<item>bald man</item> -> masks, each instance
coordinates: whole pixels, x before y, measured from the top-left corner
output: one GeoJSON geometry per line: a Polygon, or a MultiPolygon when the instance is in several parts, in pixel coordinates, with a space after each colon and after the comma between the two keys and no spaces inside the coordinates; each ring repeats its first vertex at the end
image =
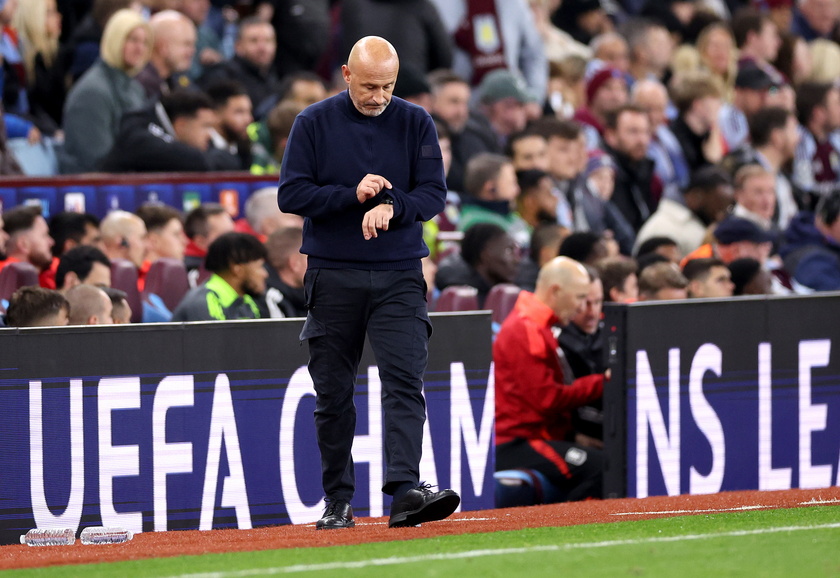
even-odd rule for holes
{"type": "Polygon", "coordinates": [[[69,325],[101,325],[114,323],[112,316],[113,306],[111,299],[103,289],[91,285],[81,284],[73,287],[65,295],[70,307],[69,325]]]}
{"type": "Polygon", "coordinates": [[[583,309],[589,292],[590,278],[585,268],[577,262],[565,257],[556,257],[540,269],[534,293],[521,292],[513,310],[503,324],[493,346],[496,395],[496,471],[525,468],[540,471],[557,489],[558,501],[572,501],[602,497],[602,476],[604,457],[600,450],[573,443],[572,410],[601,399],[605,376],[601,373],[574,380],[571,369],[560,348],[552,327],[557,324],[565,326],[583,309]]]}
{"type": "Polygon", "coordinates": [[[154,35],[154,43],[152,52],[148,65],[138,74],[137,79],[143,86],[149,99],[155,99],[176,89],[188,87],[190,83],[186,73],[191,66],[196,47],[197,31],[192,21],[185,15],[174,10],[164,10],[153,15],[149,21],[154,35]]]}
{"type": "Polygon", "coordinates": [[[355,431],[354,386],[366,333],[378,363],[383,392],[385,472],[384,493],[393,496],[389,526],[411,526],[444,518],[456,510],[461,498],[452,490],[433,491],[418,481],[425,411],[422,389],[431,327],[427,314],[421,259],[430,253],[422,239],[422,223],[443,210],[446,193],[442,157],[433,121],[424,109],[392,96],[400,62],[392,45],[380,37],[364,37],[355,44],[342,71],[347,90],[306,108],[294,121],[283,160],[277,201],[281,210],[305,217],[302,252],[309,257],[304,282],[308,314],[300,339],[308,341],[310,356],[309,368],[317,395],[315,419],[322,459],[322,480],[328,505],[316,529],[348,528],[354,525],[351,502],[355,488],[351,448],[355,431]]]}

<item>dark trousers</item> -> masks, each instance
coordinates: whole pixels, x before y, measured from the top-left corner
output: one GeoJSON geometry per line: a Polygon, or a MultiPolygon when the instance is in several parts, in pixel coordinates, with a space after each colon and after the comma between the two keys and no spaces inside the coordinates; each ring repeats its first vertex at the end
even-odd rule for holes
{"type": "Polygon", "coordinates": [[[307,298],[308,314],[300,340],[308,340],[310,359],[308,367],[316,392],[315,422],[321,456],[323,489],[327,498],[351,500],[355,487],[354,469],[351,452],[356,423],[356,411],[353,398],[358,368],[367,334],[378,366],[382,388],[383,423],[386,470],[383,492],[390,495],[402,483],[418,484],[423,430],[426,414],[422,390],[431,326],[427,312],[425,284],[420,270],[396,271],[376,271],[337,269],[312,269],[306,272],[304,283],[307,298]]]}
{"type": "Polygon", "coordinates": [[[496,470],[521,469],[532,469],[544,474],[559,491],[561,497],[560,501],[576,501],[588,498],[603,498],[602,479],[605,461],[602,451],[563,441],[553,441],[516,439],[496,446],[496,470]]]}

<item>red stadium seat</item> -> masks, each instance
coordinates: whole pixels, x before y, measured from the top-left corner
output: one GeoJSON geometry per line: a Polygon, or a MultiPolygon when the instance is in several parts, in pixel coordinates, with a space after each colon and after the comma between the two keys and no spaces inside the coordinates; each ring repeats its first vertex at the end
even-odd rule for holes
{"type": "Polygon", "coordinates": [[[132,312],[131,319],[132,323],[139,323],[142,319],[142,304],[140,294],[138,288],[138,269],[132,262],[122,259],[115,259],[111,261],[111,284],[113,288],[119,289],[125,292],[127,296],[127,300],[132,312]]]}
{"type": "Polygon", "coordinates": [[[478,302],[477,289],[473,287],[464,285],[453,285],[443,289],[436,303],[435,308],[435,312],[446,312],[475,310],[479,309],[478,302]]]}
{"type": "Polygon", "coordinates": [[[154,294],[159,296],[170,311],[175,309],[190,288],[186,268],[183,262],[176,259],[166,258],[161,258],[153,262],[147,274],[145,282],[144,295],[154,294]]]}
{"type": "Polygon", "coordinates": [[[11,262],[4,267],[0,273],[0,300],[8,300],[17,289],[26,286],[38,286],[39,284],[37,269],[29,263],[23,262],[11,262]]]}
{"type": "Polygon", "coordinates": [[[485,301],[484,308],[493,310],[492,321],[501,325],[514,306],[522,289],[515,284],[507,283],[501,283],[492,287],[485,301]]]}

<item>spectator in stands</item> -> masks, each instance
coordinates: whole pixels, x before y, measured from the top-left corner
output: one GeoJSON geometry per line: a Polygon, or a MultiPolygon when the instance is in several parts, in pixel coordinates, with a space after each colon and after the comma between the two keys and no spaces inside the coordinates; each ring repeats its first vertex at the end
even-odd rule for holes
{"type": "Polygon", "coordinates": [[[348,54],[356,41],[366,36],[379,36],[385,38],[391,42],[401,56],[400,71],[401,76],[404,68],[410,68],[423,75],[433,70],[451,68],[453,61],[453,42],[446,30],[437,9],[430,0],[416,0],[411,2],[366,0],[343,0],[341,13],[342,43],[341,54],[348,54]]]}
{"type": "Polygon", "coordinates": [[[638,286],[637,265],[634,260],[622,257],[605,259],[599,262],[597,266],[603,286],[604,298],[606,302],[623,303],[632,303],[638,300],[638,286]]]}
{"type": "Polygon", "coordinates": [[[592,50],[591,58],[603,61],[607,65],[620,71],[626,74],[630,72],[630,48],[627,41],[623,35],[613,31],[609,31],[594,37],[590,44],[591,52],[592,50]]]}
{"type": "Polygon", "coordinates": [[[80,284],[67,291],[65,295],[70,305],[69,325],[101,325],[114,323],[112,315],[113,306],[110,298],[104,290],[92,285],[80,284]]]}
{"type": "Polygon", "coordinates": [[[249,125],[248,130],[252,143],[251,148],[253,159],[250,170],[252,174],[279,174],[281,165],[289,135],[295,119],[304,108],[292,101],[280,101],[270,112],[265,120],[249,125]],[[262,131],[264,125],[266,134],[265,141],[263,140],[262,131]]]}
{"type": "Polygon", "coordinates": [[[551,176],[543,170],[531,169],[516,172],[517,180],[520,191],[517,201],[518,214],[527,224],[529,228],[529,234],[535,228],[542,224],[549,224],[556,223],[557,197],[555,196],[551,176]]]}
{"type": "Polygon", "coordinates": [[[545,95],[547,86],[547,59],[532,14],[524,0],[494,0],[478,5],[466,0],[432,0],[439,11],[446,30],[454,38],[455,50],[453,69],[473,86],[478,85],[489,71],[504,68],[523,78],[535,95],[545,95]],[[483,24],[480,30],[474,29],[476,18],[483,24]]]}
{"type": "Polygon", "coordinates": [[[221,78],[236,80],[246,87],[255,111],[263,110],[263,103],[268,100],[279,90],[279,79],[273,69],[276,49],[276,40],[275,31],[271,24],[256,17],[247,17],[240,22],[235,45],[235,54],[233,58],[215,65],[206,70],[199,82],[204,87],[221,78]]]}
{"type": "MultiPolygon", "coordinates": [[[[70,54],[70,78],[73,84],[93,65],[100,55],[100,46],[104,29],[108,21],[116,12],[122,9],[134,9],[139,13],[138,3],[133,0],[94,0],[90,11],[71,32],[71,36],[67,44],[67,50],[70,54]]],[[[62,21],[62,35],[69,30],[66,19],[62,21]]]]}
{"type": "Polygon", "coordinates": [[[210,9],[210,0],[182,0],[180,5],[177,9],[190,19],[196,29],[196,39],[193,59],[188,74],[189,79],[194,82],[200,77],[206,67],[223,61],[221,40],[218,33],[207,22],[210,9]]]}
{"type": "Polygon", "coordinates": [[[639,289],[639,301],[686,299],[688,282],[677,266],[671,262],[653,263],[641,271],[638,281],[639,289]]]}
{"type": "Polygon", "coordinates": [[[245,218],[238,220],[235,224],[235,230],[253,235],[264,243],[270,234],[280,228],[290,226],[303,227],[303,218],[297,215],[282,212],[279,208],[277,202],[277,188],[272,186],[263,188],[253,192],[248,198],[244,208],[245,218]]]}
{"type": "Polygon", "coordinates": [[[685,205],[667,198],[661,200],[657,209],[641,228],[636,238],[636,247],[648,239],[654,237],[668,237],[676,241],[680,251],[684,256],[693,251],[703,244],[709,227],[722,220],[727,214],[733,200],[733,189],[728,175],[722,170],[714,166],[706,166],[693,173],[689,184],[684,194],[685,205]]]}
{"type": "Polygon", "coordinates": [[[151,50],[152,37],[149,26],[136,11],[124,9],[115,13],[108,22],[103,33],[101,48],[101,58],[74,84],[68,95],[63,114],[65,141],[61,163],[63,173],[77,173],[93,171],[113,147],[123,114],[146,105],[146,99],[142,87],[134,78],[147,64],[151,50]]]}
{"type": "Polygon", "coordinates": [[[240,165],[236,170],[250,170],[252,163],[251,141],[248,131],[249,126],[253,121],[251,100],[243,86],[235,81],[221,80],[207,86],[207,93],[215,107],[216,117],[216,125],[211,134],[211,147],[224,152],[239,160],[240,165]]]}
{"type": "Polygon", "coordinates": [[[274,9],[271,22],[277,33],[277,45],[275,64],[278,76],[282,78],[301,70],[314,70],[326,59],[325,52],[332,47],[333,37],[331,27],[333,25],[331,8],[335,4],[329,0],[309,0],[303,5],[297,0],[273,0],[274,9]]]}
{"type": "Polygon", "coordinates": [[[442,290],[451,285],[468,285],[476,288],[479,307],[483,306],[485,299],[494,285],[501,283],[513,283],[516,277],[520,261],[519,248],[513,238],[501,226],[491,223],[477,223],[466,231],[462,242],[460,255],[454,254],[441,261],[436,277],[437,288],[442,290]]]}
{"type": "Polygon", "coordinates": [[[56,289],[55,276],[60,257],[74,247],[89,245],[101,248],[100,220],[95,216],[88,213],[80,213],[69,211],[62,211],[52,216],[49,221],[49,231],[54,243],[52,247],[53,258],[49,268],[45,269],[39,277],[39,282],[42,287],[56,289]]]}
{"type": "Polygon", "coordinates": [[[820,199],[814,213],[803,212],[798,214],[785,232],[785,239],[780,253],[783,257],[785,269],[797,283],[816,291],[830,291],[840,289],[840,188],[836,188],[820,199]]]}
{"type": "Polygon", "coordinates": [[[696,258],[717,257],[727,264],[738,258],[747,257],[755,258],[763,264],[771,254],[772,246],[775,236],[749,220],[733,216],[729,216],[718,224],[713,233],[713,241],[703,245],[693,252],[685,257],[681,265],[685,266],[686,262],[696,258]]]}
{"type": "Polygon", "coordinates": [[[638,232],[642,225],[656,209],[661,187],[653,172],[653,162],[646,157],[651,138],[650,121],[645,110],[628,104],[607,117],[607,130],[605,134],[606,151],[611,157],[616,167],[615,186],[612,201],[621,212],[634,231],[638,232]]]}
{"type": "Polygon", "coordinates": [[[631,94],[631,103],[647,111],[653,131],[648,155],[654,162],[654,170],[663,187],[663,197],[681,201],[681,189],[688,185],[690,171],[680,142],[669,127],[667,115],[669,104],[669,95],[664,85],[657,80],[645,79],[634,82],[631,94]]]}
{"type": "Polygon", "coordinates": [[[776,59],[781,43],[778,27],[769,15],[762,13],[754,7],[745,7],[736,12],[731,22],[731,26],[739,53],[739,65],[749,62],[761,67],[769,67],[776,59]]]}
{"type": "Polygon", "coordinates": [[[836,84],[807,82],[797,86],[797,114],[800,125],[800,140],[796,149],[792,177],[794,185],[816,197],[829,191],[840,180],[840,167],[837,162],[840,158],[840,89],[836,84]]]}
{"type": "Polygon", "coordinates": [[[62,20],[56,6],[56,0],[29,0],[19,4],[14,21],[14,27],[18,35],[27,84],[27,96],[31,118],[42,133],[49,135],[55,134],[60,128],[62,120],[62,110],[66,96],[67,83],[64,77],[67,71],[69,52],[59,50],[59,38],[61,34],[62,20]]]}
{"type": "Polygon", "coordinates": [[[641,258],[647,255],[652,254],[660,255],[667,260],[676,264],[680,263],[684,255],[680,250],[678,244],[672,238],[663,236],[657,236],[648,238],[640,244],[635,252],[636,258],[641,258]]]}
{"type": "MultiPolygon", "coordinates": [[[[570,34],[559,28],[551,21],[551,13],[558,4],[555,0],[528,0],[534,19],[536,28],[540,35],[550,67],[559,63],[566,57],[571,56],[587,59],[591,58],[593,50],[589,47],[575,40],[570,34]]],[[[625,44],[625,61],[626,59],[626,42],[625,44]]]]}
{"type": "Polygon", "coordinates": [[[159,102],[150,107],[127,114],[123,119],[117,141],[101,164],[102,171],[111,172],[133,172],[178,171],[204,172],[222,170],[241,170],[243,166],[240,158],[225,150],[220,150],[210,146],[212,132],[216,126],[216,115],[212,101],[202,92],[186,89],[182,89],[162,96],[159,102]]]}
{"type": "Polygon", "coordinates": [[[130,262],[140,269],[146,257],[146,227],[142,219],[136,215],[125,211],[118,210],[110,212],[102,221],[100,228],[102,239],[103,251],[110,260],[122,259],[130,262]]]}
{"type": "Polygon", "coordinates": [[[107,287],[102,288],[110,298],[112,305],[112,316],[114,324],[127,324],[131,323],[132,310],[128,302],[126,292],[115,288],[107,287]]]}
{"type": "Polygon", "coordinates": [[[586,84],[586,105],[575,112],[574,118],[583,126],[586,137],[586,146],[588,150],[603,148],[608,115],[614,113],[627,104],[628,98],[628,89],[625,75],[618,70],[607,66],[599,66],[595,63],[588,74],[586,84]]]}
{"type": "Polygon", "coordinates": [[[54,290],[31,286],[20,288],[14,292],[10,298],[6,314],[5,322],[8,327],[30,327],[63,326],[67,325],[69,320],[70,304],[62,294],[54,290]]]}
{"type": "Polygon", "coordinates": [[[539,470],[562,492],[564,502],[600,497],[604,459],[600,451],[575,444],[571,412],[602,397],[605,375],[596,374],[576,379],[559,353],[552,326],[559,323],[565,327],[583,308],[590,289],[589,275],[580,264],[568,258],[557,257],[541,268],[534,293],[521,292],[514,308],[503,324],[493,346],[496,394],[496,470],[527,468],[539,470]]]}
{"type": "Polygon", "coordinates": [[[794,9],[791,27],[792,32],[802,37],[809,42],[818,38],[834,38],[838,29],[838,22],[840,22],[840,6],[831,0],[799,0],[794,9]]]}
{"type": "Polygon", "coordinates": [[[778,232],[773,222],[773,218],[776,207],[776,192],[775,187],[776,179],[774,173],[757,164],[746,164],[736,172],[734,181],[735,189],[735,204],[731,214],[735,216],[751,220],[764,230],[778,232]]]}
{"type": "Polygon", "coordinates": [[[721,88],[709,73],[701,72],[681,77],[674,85],[673,92],[674,103],[678,110],[678,116],[670,123],[670,128],[680,145],[683,156],[690,171],[695,171],[700,168],[719,163],[725,152],[725,144],[719,123],[719,112],[721,105],[721,88]]]}
{"type": "Polygon", "coordinates": [[[580,177],[582,168],[581,158],[583,154],[581,143],[581,129],[578,123],[570,120],[561,120],[549,117],[538,120],[533,125],[530,130],[544,138],[547,143],[547,156],[548,166],[547,171],[552,177],[558,200],[556,217],[559,224],[568,228],[582,228],[584,223],[576,223],[571,202],[581,193],[576,189],[582,187],[580,177]]]}
{"type": "Polygon", "coordinates": [[[49,268],[52,258],[51,249],[54,243],[49,234],[49,228],[46,221],[42,215],[40,206],[29,206],[23,205],[11,209],[3,213],[4,224],[3,228],[8,237],[6,244],[6,259],[0,263],[0,270],[11,262],[20,262],[31,263],[39,272],[49,268]]]}
{"type": "Polygon", "coordinates": [[[307,267],[307,256],[299,251],[303,241],[302,229],[295,227],[286,227],[272,232],[265,244],[267,252],[266,267],[268,274],[265,300],[271,317],[306,317],[306,305],[303,284],[304,277],[307,267]]]}
{"type": "Polygon", "coordinates": [[[783,168],[793,159],[799,140],[799,128],[794,114],[780,107],[767,107],[757,112],[749,119],[751,145],[729,154],[724,163],[733,168],[733,173],[742,165],[756,163],[775,174],[776,178],[775,184],[777,201],[773,221],[778,228],[784,229],[799,209],[799,203],[804,203],[801,192],[795,191],[789,179],[784,173],[783,168]]]}
{"type": "Polygon", "coordinates": [[[149,62],[137,76],[137,80],[143,87],[148,100],[153,101],[165,94],[190,85],[190,81],[187,75],[195,55],[197,34],[195,26],[187,16],[174,10],[164,10],[153,15],[149,21],[154,40],[149,62]]]}
{"type": "Polygon", "coordinates": [[[547,171],[549,166],[548,155],[548,146],[546,138],[542,135],[532,131],[524,130],[510,136],[508,140],[505,152],[506,156],[510,157],[514,168],[517,172],[522,171],[534,170],[547,171]]]}
{"type": "Polygon", "coordinates": [[[621,31],[626,38],[629,48],[630,63],[628,72],[635,81],[650,79],[663,80],[669,68],[674,48],[674,41],[667,29],[656,21],[643,19],[630,19],[621,26],[621,31]]]}
{"type": "Polygon", "coordinates": [[[515,284],[527,291],[534,291],[538,274],[541,267],[558,255],[559,249],[563,241],[572,232],[557,223],[539,225],[532,233],[528,249],[528,254],[520,262],[519,270],[515,279],[515,284]]]}
{"type": "Polygon", "coordinates": [[[69,250],[61,257],[56,272],[55,281],[57,288],[64,293],[76,285],[87,284],[102,288],[111,286],[111,262],[102,251],[95,247],[82,245],[69,250]]]}
{"type": "Polygon", "coordinates": [[[682,272],[688,281],[687,293],[689,298],[724,298],[733,296],[734,285],[731,278],[731,272],[724,262],[717,258],[693,259],[687,263],[682,272]]]}
{"type": "Polygon", "coordinates": [[[583,264],[590,265],[594,265],[601,260],[606,258],[615,256],[614,251],[610,248],[610,244],[609,240],[592,232],[586,232],[582,231],[572,233],[563,240],[558,251],[558,255],[568,257],[583,264]]]}
{"type": "Polygon", "coordinates": [[[759,261],[751,258],[741,258],[731,262],[729,268],[732,282],[734,286],[733,295],[737,296],[742,295],[764,295],[773,294],[772,279],[771,273],[765,269],[759,261]]]}
{"type": "Polygon", "coordinates": [[[504,148],[509,137],[513,134],[524,129],[528,120],[527,105],[535,103],[539,100],[536,95],[532,93],[522,79],[506,69],[500,69],[493,71],[486,75],[477,89],[477,93],[480,111],[486,119],[490,129],[494,135],[497,143],[496,151],[501,152],[504,148]]]}
{"type": "Polygon", "coordinates": [[[198,321],[248,319],[255,319],[261,316],[255,298],[265,293],[267,273],[265,268],[266,250],[262,243],[252,236],[244,233],[230,232],[222,235],[211,243],[206,256],[205,266],[213,275],[206,282],[192,290],[185,296],[173,313],[172,321],[198,321]]]}
{"type": "Polygon", "coordinates": [[[217,203],[203,203],[188,213],[184,221],[184,232],[189,240],[185,250],[185,266],[189,272],[201,268],[209,246],[220,235],[234,230],[234,223],[230,215],[224,207],[217,203]]]}
{"type": "Polygon", "coordinates": [[[725,103],[721,106],[719,114],[719,124],[727,147],[731,152],[749,141],[749,128],[748,119],[760,110],[767,104],[769,90],[778,90],[782,83],[782,79],[771,75],[768,71],[752,64],[746,64],[738,69],[734,84],[734,93],[731,103],[725,103]]]}
{"type": "Polygon", "coordinates": [[[568,32],[573,38],[584,45],[588,45],[595,36],[613,30],[613,23],[603,6],[600,0],[561,1],[559,8],[555,9],[552,14],[552,21],[561,29],[568,32]]]}
{"type": "Polygon", "coordinates": [[[513,165],[507,156],[489,153],[482,153],[472,158],[467,166],[465,177],[465,194],[461,196],[461,213],[458,224],[458,230],[465,231],[478,223],[494,223],[509,233],[522,245],[527,244],[529,233],[527,225],[515,211],[516,204],[520,191],[513,165]]]}

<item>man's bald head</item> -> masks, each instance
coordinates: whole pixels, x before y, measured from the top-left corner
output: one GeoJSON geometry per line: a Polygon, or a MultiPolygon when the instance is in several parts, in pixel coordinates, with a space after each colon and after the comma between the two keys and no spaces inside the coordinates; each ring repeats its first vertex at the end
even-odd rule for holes
{"type": "Polygon", "coordinates": [[[390,102],[399,69],[399,58],[392,44],[382,37],[370,36],[360,39],[351,49],[346,66],[342,66],[342,73],[349,90],[349,95],[356,109],[366,116],[374,117],[381,115],[390,102]]]}
{"type": "Polygon", "coordinates": [[[154,35],[154,44],[151,61],[164,79],[173,73],[185,71],[190,67],[195,50],[197,35],[195,26],[191,20],[183,14],[174,10],[164,10],[151,17],[149,23],[154,35]]]}
{"type": "Polygon", "coordinates": [[[547,263],[540,269],[537,280],[535,292],[535,297],[553,310],[561,323],[566,324],[580,311],[585,303],[589,291],[590,275],[580,263],[567,257],[556,257],[547,263]]]}

